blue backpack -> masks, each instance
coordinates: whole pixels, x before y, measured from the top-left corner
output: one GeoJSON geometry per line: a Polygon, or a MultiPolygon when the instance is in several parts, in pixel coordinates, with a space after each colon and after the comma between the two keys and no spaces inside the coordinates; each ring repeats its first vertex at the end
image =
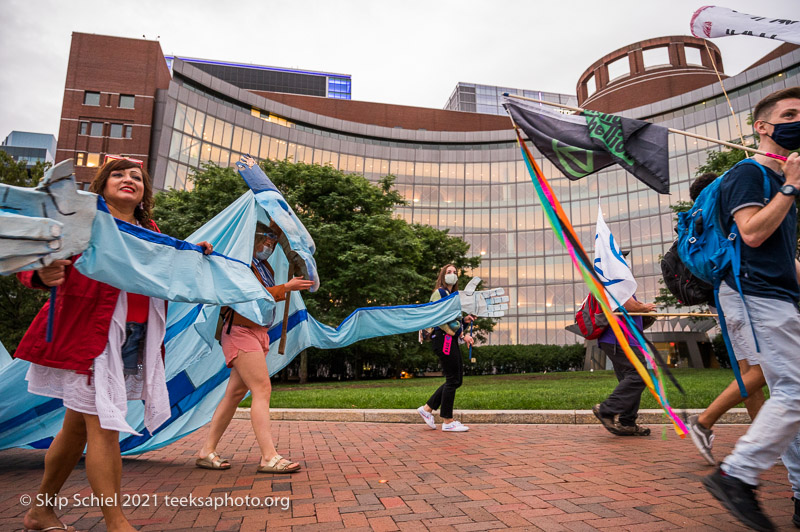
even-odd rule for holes
{"type": "MultiPolygon", "coordinates": [[[[720,326],[734,373],[743,397],[747,397],[728,334],[723,312],[719,302],[719,288],[728,271],[732,269],[739,294],[744,299],[740,282],[741,252],[741,240],[735,221],[732,225],[730,232],[726,232],[720,216],[720,190],[722,182],[730,170],[715,180],[702,191],[689,211],[678,214],[678,222],[676,230],[678,234],[677,245],[678,253],[685,266],[697,277],[711,284],[714,289],[714,299],[718,314],[720,326]]],[[[766,205],[770,198],[770,186],[765,167],[751,159],[746,159],[736,164],[731,170],[742,164],[754,164],[761,170],[764,182],[764,201],[766,205]]],[[[751,321],[751,327],[757,351],[759,351],[758,344],[751,321]]]]}

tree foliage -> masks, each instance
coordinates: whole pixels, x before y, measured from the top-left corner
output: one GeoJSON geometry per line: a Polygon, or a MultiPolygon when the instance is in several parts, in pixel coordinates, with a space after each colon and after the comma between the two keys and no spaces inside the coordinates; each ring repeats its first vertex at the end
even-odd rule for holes
{"type": "MultiPolygon", "coordinates": [[[[49,293],[42,291],[29,289],[25,287],[13,276],[0,276],[0,340],[12,355],[33,319],[46,300],[49,293]]],[[[27,169],[25,161],[15,162],[12,157],[0,149],[0,182],[10,185],[24,187],[31,187],[36,185],[49,167],[49,163],[38,162],[32,169],[27,169]]]]}
{"type": "MultiPolygon", "coordinates": [[[[439,269],[445,264],[454,263],[459,269],[461,287],[471,278],[465,272],[479,265],[480,257],[469,257],[469,245],[461,239],[429,226],[410,224],[393,214],[394,208],[406,203],[393,187],[394,176],[385,176],[374,184],[358,174],[346,174],[332,167],[285,161],[262,161],[261,166],[287,200],[316,243],[315,257],[322,284],[316,293],[302,293],[309,312],[322,322],[335,326],[358,307],[428,302],[439,269]]],[[[235,170],[210,163],[191,178],[193,187],[190,191],[169,191],[158,194],[154,214],[155,219],[165,233],[184,238],[239,197],[247,188],[235,170]]],[[[323,373],[360,376],[363,367],[390,368],[390,374],[406,369],[418,356],[416,333],[367,340],[346,348],[331,351],[309,350],[309,361],[312,366],[327,368],[323,373]]],[[[483,319],[476,323],[476,335],[483,339],[493,326],[493,320],[483,319]]]]}

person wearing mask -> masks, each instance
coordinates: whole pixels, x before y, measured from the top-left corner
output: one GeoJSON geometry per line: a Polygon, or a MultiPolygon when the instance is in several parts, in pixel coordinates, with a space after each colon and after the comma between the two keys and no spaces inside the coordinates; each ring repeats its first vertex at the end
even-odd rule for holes
{"type": "MultiPolygon", "coordinates": [[[[797,245],[797,198],[800,193],[800,155],[791,152],[800,148],[800,87],[792,87],[770,94],[757,103],[753,111],[753,127],[759,137],[759,150],[785,157],[785,161],[757,154],[751,163],[738,165],[725,176],[720,187],[720,217],[726,231],[735,223],[741,240],[741,274],[739,278],[743,297],[739,294],[733,272],[729,271],[719,289],[719,302],[729,330],[749,331],[751,326],[760,351],[759,364],[770,391],[770,396],[747,431],[737,442],[733,451],[715,472],[703,479],[704,486],[725,508],[746,525],[757,530],[774,530],[774,525],[761,509],[756,496],[760,475],[773,466],[780,455],[788,471],[795,499],[800,498],[800,456],[798,442],[800,430],[800,295],[796,257],[797,245]],[[769,190],[764,191],[764,172],[768,180],[769,190]]],[[[734,352],[746,352],[751,346],[741,344],[742,335],[730,334],[734,352]]],[[[794,524],[800,526],[800,508],[795,500],[794,524]]]]}
{"type": "MultiPolygon", "coordinates": [[[[269,349],[269,333],[268,329],[241,316],[228,307],[221,309],[222,326],[221,343],[227,366],[231,368],[230,377],[224,396],[213,415],[203,447],[199,451],[195,466],[207,469],[231,469],[229,461],[220,457],[216,450],[222,436],[229,425],[238,406],[249,391],[252,397],[250,416],[252,426],[262,455],[256,472],[287,474],[297,472],[301,466],[284,458],[277,452],[272,438],[269,408],[271,385],[266,359],[269,349]]],[[[296,277],[284,284],[276,285],[273,270],[267,261],[272,254],[278,241],[280,230],[274,223],[269,227],[259,222],[256,228],[251,269],[256,277],[277,302],[285,300],[287,292],[310,289],[314,281],[296,277]]]]}
{"type": "MultiPolygon", "coordinates": [[[[461,386],[463,378],[463,361],[458,339],[462,339],[470,347],[474,341],[470,334],[464,334],[462,326],[471,323],[475,318],[468,314],[461,321],[457,320],[435,327],[430,337],[433,351],[439,358],[446,381],[436,390],[424,405],[416,409],[427,425],[432,429],[436,428],[435,420],[432,411],[439,409],[442,420],[442,431],[449,432],[464,432],[470,429],[453,418],[453,409],[456,390],[461,386]]],[[[449,263],[440,270],[433,293],[429,301],[433,302],[448,296],[457,290],[458,277],[455,265],[449,263]]]]}

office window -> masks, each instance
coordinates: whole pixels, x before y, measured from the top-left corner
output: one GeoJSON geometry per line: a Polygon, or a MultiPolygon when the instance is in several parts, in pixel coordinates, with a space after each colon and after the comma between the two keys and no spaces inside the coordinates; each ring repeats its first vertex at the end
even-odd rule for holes
{"type": "Polygon", "coordinates": [[[88,133],[88,126],[89,126],[88,122],[80,122],[80,127],[79,134],[82,135],[87,135],[88,133]]]}
{"type": "Polygon", "coordinates": [[[100,92],[95,92],[85,91],[84,96],[84,105],[96,106],[100,106],[100,92]]]}
{"type": "Polygon", "coordinates": [[[123,138],[124,126],[121,124],[110,124],[110,131],[109,136],[112,138],[123,138]]]}
{"type": "Polygon", "coordinates": [[[100,153],[88,153],[86,158],[86,162],[85,166],[90,167],[98,167],[100,164],[100,153]]]}
{"type": "Polygon", "coordinates": [[[90,136],[96,136],[98,137],[103,135],[103,123],[101,122],[92,122],[90,126],[90,136]]]}
{"type": "Polygon", "coordinates": [[[120,95],[119,104],[119,108],[134,109],[135,96],[131,95],[120,95]]]}
{"type": "Polygon", "coordinates": [[[76,154],[76,165],[79,166],[85,166],[86,158],[86,153],[85,153],[80,152],[76,154]]]}
{"type": "Polygon", "coordinates": [[[131,137],[132,139],[132,126],[128,125],[126,126],[124,126],[124,138],[130,139],[131,137]]]}

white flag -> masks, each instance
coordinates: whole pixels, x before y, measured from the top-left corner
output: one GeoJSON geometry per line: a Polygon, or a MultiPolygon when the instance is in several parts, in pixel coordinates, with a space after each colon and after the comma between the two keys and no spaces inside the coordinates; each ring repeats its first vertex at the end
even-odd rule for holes
{"type": "Polygon", "coordinates": [[[598,206],[598,214],[595,239],[595,248],[594,269],[606,290],[606,294],[612,306],[615,306],[614,298],[621,306],[633,296],[637,288],[637,283],[613,236],[603,218],[601,210],[598,206]]]}
{"type": "Polygon", "coordinates": [[[713,6],[706,6],[699,9],[693,14],[690,24],[691,31],[694,36],[702,38],[713,38],[734,35],[747,35],[780,40],[800,45],[800,21],[796,20],[756,16],[740,13],[728,8],[713,6]]]}

